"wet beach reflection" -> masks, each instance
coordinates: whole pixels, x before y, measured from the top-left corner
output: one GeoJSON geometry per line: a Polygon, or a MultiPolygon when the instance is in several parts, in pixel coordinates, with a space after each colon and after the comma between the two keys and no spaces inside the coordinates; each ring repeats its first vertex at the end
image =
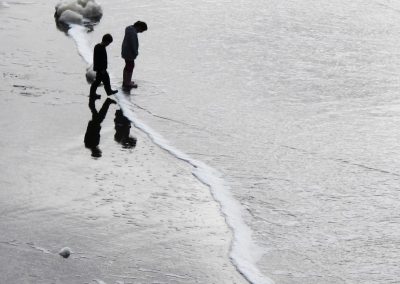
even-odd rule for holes
{"type": "Polygon", "coordinates": [[[98,112],[95,105],[96,98],[89,98],[89,107],[92,113],[92,119],[88,123],[87,129],[85,134],[84,141],[85,147],[91,150],[92,156],[97,158],[101,157],[102,153],[99,147],[100,139],[101,124],[104,120],[107,114],[110,104],[117,104],[113,99],[107,98],[98,112]]]}

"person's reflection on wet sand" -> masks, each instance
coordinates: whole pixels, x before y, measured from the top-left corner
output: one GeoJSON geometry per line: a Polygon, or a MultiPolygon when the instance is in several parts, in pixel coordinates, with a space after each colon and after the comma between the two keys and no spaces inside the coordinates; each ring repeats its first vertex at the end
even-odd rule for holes
{"type": "Polygon", "coordinates": [[[130,132],[131,124],[130,120],[122,114],[124,113],[120,109],[116,111],[114,120],[116,133],[115,132],[114,138],[116,142],[120,143],[123,147],[124,148],[134,148],[136,145],[137,139],[133,137],[130,136],[130,132]]]}
{"type": "Polygon", "coordinates": [[[90,98],[89,103],[89,107],[92,113],[92,120],[89,121],[88,124],[84,139],[85,147],[91,150],[92,157],[101,157],[102,153],[98,146],[100,142],[100,136],[101,124],[105,118],[110,105],[117,103],[113,99],[107,98],[104,103],[100,110],[101,111],[97,111],[95,105],[95,98],[90,98]]]}

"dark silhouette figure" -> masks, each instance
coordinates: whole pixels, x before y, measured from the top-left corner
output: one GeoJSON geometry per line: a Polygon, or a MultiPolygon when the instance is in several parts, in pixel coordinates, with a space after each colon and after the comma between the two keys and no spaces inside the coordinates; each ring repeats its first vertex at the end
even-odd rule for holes
{"type": "Polygon", "coordinates": [[[130,136],[130,132],[131,124],[130,120],[126,117],[123,114],[122,110],[117,110],[115,113],[115,120],[114,118],[115,128],[116,132],[114,138],[116,142],[120,143],[123,147],[124,148],[134,148],[136,145],[137,139],[133,137],[130,136]]]}
{"type": "Polygon", "coordinates": [[[129,90],[132,88],[137,88],[137,86],[132,80],[131,82],[133,70],[135,66],[135,60],[138,55],[139,43],[137,34],[143,32],[147,30],[147,24],[141,21],[137,21],[134,25],[131,25],[126,28],[121,50],[121,55],[123,59],[124,57],[125,62],[125,66],[123,70],[123,86],[122,86],[124,90],[129,90]]]}
{"type": "Polygon", "coordinates": [[[106,92],[108,96],[114,94],[118,92],[117,90],[112,90],[111,88],[109,75],[107,71],[107,64],[108,66],[106,47],[114,40],[110,34],[105,34],[102,39],[102,42],[98,44],[94,47],[93,62],[93,69],[96,73],[96,79],[92,84],[90,90],[90,97],[99,98],[101,97],[95,93],[101,82],[103,83],[106,92]]]}
{"type": "Polygon", "coordinates": [[[88,124],[84,139],[85,147],[91,150],[92,154],[92,157],[101,157],[102,153],[98,146],[100,142],[100,138],[101,124],[105,118],[109,108],[110,104],[117,104],[113,99],[107,98],[99,111],[96,110],[95,103],[96,98],[90,97],[89,102],[89,107],[92,113],[92,120],[89,121],[88,124]]]}

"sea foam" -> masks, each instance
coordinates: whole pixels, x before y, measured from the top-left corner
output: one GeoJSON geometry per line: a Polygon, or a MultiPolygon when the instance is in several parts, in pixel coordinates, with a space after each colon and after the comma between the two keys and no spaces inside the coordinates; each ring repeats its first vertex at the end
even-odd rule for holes
{"type": "Polygon", "coordinates": [[[83,16],[80,14],[70,10],[67,10],[62,13],[61,14],[58,19],[61,22],[69,24],[83,24],[83,16]]]}
{"type": "Polygon", "coordinates": [[[68,31],[68,35],[72,37],[75,42],[79,54],[84,60],[87,64],[86,72],[85,76],[88,83],[92,83],[95,79],[96,73],[93,69],[93,53],[89,43],[86,36],[87,31],[86,27],[80,25],[74,24],[70,24],[70,27],[68,31]]]}
{"type": "Polygon", "coordinates": [[[79,23],[83,24],[85,18],[89,21],[99,21],[103,14],[102,7],[93,0],[76,0],[74,1],[62,1],[57,4],[55,8],[56,9],[55,16],[60,21],[66,24],[75,24],[79,23]]]}
{"type": "MultiPolygon", "coordinates": [[[[221,211],[225,218],[226,222],[233,232],[233,241],[231,245],[230,257],[233,263],[241,274],[251,283],[256,284],[273,284],[273,281],[261,273],[256,264],[263,254],[263,249],[254,243],[252,237],[252,232],[243,219],[243,208],[239,202],[232,196],[229,186],[227,185],[219,172],[206,164],[193,158],[172,146],[164,137],[138,119],[131,109],[131,103],[119,92],[116,97],[124,114],[132,122],[134,126],[142,131],[158,146],[177,158],[191,165],[193,169],[192,173],[198,180],[209,187],[214,198],[220,205],[221,211]]],[[[80,55],[89,65],[92,64],[92,51],[86,39],[86,32],[84,26],[74,24],[70,24],[70,29],[68,33],[75,41],[80,55]]],[[[87,74],[91,71],[89,67],[87,74]]]]}
{"type": "Polygon", "coordinates": [[[78,51],[78,52],[87,64],[90,65],[93,63],[93,52],[87,39],[86,32],[86,28],[80,25],[75,24],[71,24],[68,33],[74,40],[76,44],[78,51]]]}
{"type": "Polygon", "coordinates": [[[86,79],[90,84],[94,81],[96,74],[93,70],[92,65],[92,50],[87,40],[86,33],[94,28],[93,27],[101,18],[103,14],[102,7],[93,0],[77,0],[73,1],[60,1],[55,7],[56,10],[55,15],[57,26],[73,38],[77,46],[78,52],[87,64],[86,79]]]}
{"type": "Polygon", "coordinates": [[[174,147],[161,135],[141,121],[131,109],[131,104],[120,91],[116,96],[123,111],[124,115],[130,119],[134,126],[142,131],[157,145],[177,158],[191,165],[193,169],[192,173],[199,181],[208,186],[214,199],[220,204],[220,208],[226,222],[233,232],[233,242],[231,246],[230,258],[239,271],[250,283],[257,284],[273,284],[273,281],[261,273],[256,264],[264,253],[262,248],[256,245],[252,238],[252,232],[243,219],[243,208],[239,202],[233,197],[229,187],[218,171],[202,162],[194,159],[185,153],[174,147]]]}

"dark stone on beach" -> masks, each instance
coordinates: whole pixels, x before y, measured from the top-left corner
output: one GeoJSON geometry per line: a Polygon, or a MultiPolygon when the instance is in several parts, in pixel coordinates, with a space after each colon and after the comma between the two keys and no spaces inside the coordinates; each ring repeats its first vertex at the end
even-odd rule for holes
{"type": "Polygon", "coordinates": [[[66,247],[60,250],[62,251],[58,252],[60,253],[58,254],[64,258],[68,258],[69,257],[71,253],[69,248],[66,247]]]}

